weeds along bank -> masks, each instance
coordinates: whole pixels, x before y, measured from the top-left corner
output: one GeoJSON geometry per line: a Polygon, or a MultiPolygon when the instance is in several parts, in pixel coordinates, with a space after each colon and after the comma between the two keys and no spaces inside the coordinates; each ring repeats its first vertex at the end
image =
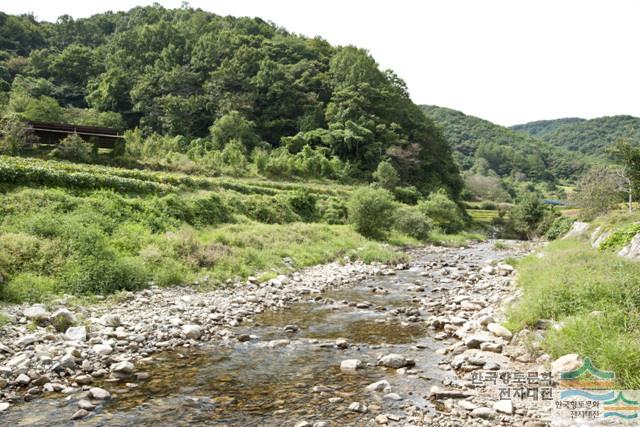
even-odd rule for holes
{"type": "MultiPolygon", "coordinates": [[[[387,190],[319,183],[306,184],[193,176],[0,156],[0,287],[2,300],[13,302],[46,300],[53,294],[92,295],[143,288],[151,281],[159,285],[174,285],[197,282],[205,286],[240,277],[258,274],[265,276],[345,257],[370,261],[392,261],[402,256],[391,244],[417,244],[430,238],[446,239],[441,230],[456,231],[463,225],[462,212],[443,194],[415,206],[399,203],[387,190]],[[449,219],[437,215],[441,203],[454,211],[452,226],[449,219]],[[434,221],[426,216],[426,211],[433,212],[434,221]],[[354,226],[349,218],[361,218],[354,226]]],[[[453,236],[452,241],[461,240],[465,236],[453,236]]]]}
{"type": "Polygon", "coordinates": [[[618,256],[620,249],[629,243],[638,231],[639,213],[630,214],[618,212],[597,219],[580,235],[550,243],[543,252],[529,256],[518,263],[518,281],[524,296],[511,308],[509,321],[512,330],[528,329],[534,331],[541,328],[548,329],[545,334],[533,334],[531,345],[541,347],[555,358],[565,354],[576,353],[584,357],[590,357],[598,368],[615,372],[621,389],[640,389],[640,263],[618,256]]]}

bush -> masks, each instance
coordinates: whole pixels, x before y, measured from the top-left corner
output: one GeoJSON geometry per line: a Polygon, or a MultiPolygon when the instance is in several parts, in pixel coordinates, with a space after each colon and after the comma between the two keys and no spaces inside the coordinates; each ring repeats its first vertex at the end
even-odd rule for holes
{"type": "Polygon", "coordinates": [[[399,231],[410,236],[420,240],[426,240],[433,226],[432,222],[425,215],[418,207],[402,207],[397,210],[394,220],[394,228],[399,231]]]}
{"type": "Polygon", "coordinates": [[[364,187],[355,190],[349,201],[348,210],[350,222],[354,224],[357,231],[364,236],[374,238],[382,238],[391,227],[392,223],[392,218],[395,207],[392,195],[387,190],[364,187]]]}
{"type": "Polygon", "coordinates": [[[395,187],[393,192],[395,197],[399,202],[410,205],[414,205],[417,204],[421,196],[418,190],[413,186],[408,186],[406,187],[395,187]]]}
{"type": "Polygon", "coordinates": [[[101,254],[97,256],[91,256],[78,257],[68,262],[63,273],[61,286],[63,290],[74,294],[83,295],[99,294],[103,295],[122,290],[134,291],[145,287],[148,279],[148,272],[140,259],[129,257],[119,257],[114,254],[108,255],[101,254]]]}
{"type": "Polygon", "coordinates": [[[546,209],[539,197],[534,193],[525,193],[517,202],[515,206],[509,210],[509,225],[512,230],[521,237],[526,237],[530,239],[539,234],[541,229],[539,227],[545,218],[546,213],[546,209]]]}
{"type": "Polygon", "coordinates": [[[629,244],[636,234],[640,233],[640,223],[631,223],[633,224],[628,224],[616,230],[600,245],[599,250],[620,250],[625,246],[629,244]]]}
{"type": "Polygon", "coordinates": [[[56,293],[56,283],[54,279],[31,273],[20,273],[12,279],[5,285],[1,289],[0,295],[2,300],[15,303],[30,302],[43,302],[47,300],[56,293]]]}
{"type": "Polygon", "coordinates": [[[559,238],[566,234],[570,229],[572,225],[575,221],[575,219],[569,217],[563,216],[559,216],[554,220],[549,228],[546,233],[546,237],[550,240],[554,240],[559,238]]]}
{"type": "Polygon", "coordinates": [[[315,196],[312,194],[298,190],[291,194],[288,199],[289,204],[294,212],[300,216],[305,221],[309,222],[314,221],[317,217],[317,208],[316,204],[317,200],[315,196]]]}
{"type": "Polygon", "coordinates": [[[425,202],[421,204],[421,209],[427,217],[431,219],[435,225],[439,227],[447,233],[454,233],[461,230],[464,226],[464,220],[462,211],[456,203],[449,198],[445,190],[441,189],[436,192],[431,193],[425,202]]]}
{"type": "Polygon", "coordinates": [[[51,157],[72,161],[85,162],[85,163],[89,162],[93,159],[95,150],[93,145],[84,141],[81,137],[76,134],[71,134],[62,140],[50,154],[51,157]]]}
{"type": "Polygon", "coordinates": [[[8,116],[0,119],[0,154],[19,155],[26,147],[37,139],[27,130],[24,123],[15,116],[8,116]]]}
{"type": "Polygon", "coordinates": [[[389,161],[383,160],[378,165],[376,170],[373,174],[373,178],[377,181],[380,186],[386,190],[393,191],[400,182],[400,178],[396,170],[389,161]]]}

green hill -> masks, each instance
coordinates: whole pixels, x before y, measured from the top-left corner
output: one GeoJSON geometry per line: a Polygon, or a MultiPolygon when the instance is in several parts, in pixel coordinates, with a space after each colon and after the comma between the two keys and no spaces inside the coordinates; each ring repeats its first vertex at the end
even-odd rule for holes
{"type": "Polygon", "coordinates": [[[588,120],[576,118],[537,121],[510,127],[514,130],[535,136],[555,146],[578,152],[595,157],[606,157],[605,151],[607,147],[619,140],[640,141],[640,118],[626,115],[609,116],[588,120]]]}
{"type": "Polygon", "coordinates": [[[403,184],[410,185],[425,193],[444,186],[456,197],[463,187],[449,147],[434,125],[410,99],[403,81],[391,71],[383,71],[367,51],[351,46],[333,46],[320,38],[305,38],[258,18],[225,17],[194,8],[166,9],[157,4],[123,12],[98,14],[85,19],[62,17],[54,23],[40,22],[30,15],[14,16],[0,13],[0,113],[30,120],[116,126],[139,131],[131,154],[135,160],[163,165],[196,164],[203,173],[221,174],[219,152],[230,146],[222,160],[242,164],[246,159],[263,159],[262,164],[275,158],[281,163],[270,168],[271,174],[285,177],[298,156],[297,176],[306,179],[313,175],[334,178],[337,164],[343,177],[366,183],[380,162],[388,159],[395,167],[403,184]]]}
{"type": "Polygon", "coordinates": [[[468,170],[481,161],[500,176],[526,177],[526,179],[536,181],[554,181],[558,179],[572,179],[584,169],[585,162],[582,158],[561,147],[556,147],[536,137],[504,127],[476,117],[467,115],[459,111],[441,107],[422,105],[423,111],[440,125],[444,135],[454,149],[454,157],[463,170],[468,170]]]}

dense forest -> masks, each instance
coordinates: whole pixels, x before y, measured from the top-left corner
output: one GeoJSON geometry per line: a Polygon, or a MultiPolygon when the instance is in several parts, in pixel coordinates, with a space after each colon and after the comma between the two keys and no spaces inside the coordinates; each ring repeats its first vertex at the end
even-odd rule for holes
{"type": "Polygon", "coordinates": [[[511,129],[533,135],[555,146],[596,157],[606,157],[608,147],[622,139],[631,142],[640,140],[640,118],[626,115],[619,115],[596,118],[589,120],[574,118],[538,121],[512,126],[511,129]]]}
{"type": "Polygon", "coordinates": [[[127,129],[128,153],[141,162],[153,160],[162,165],[196,165],[203,173],[220,174],[221,164],[232,165],[239,175],[245,162],[253,162],[263,174],[342,179],[368,180],[381,162],[392,163],[403,185],[426,193],[443,186],[456,198],[463,185],[446,140],[431,120],[410,100],[404,82],[390,70],[381,70],[367,51],[350,46],[336,47],[319,38],[305,38],[257,18],[224,17],[189,7],[171,10],[155,5],[115,13],[109,12],[82,19],[61,16],[55,23],[37,22],[33,16],[0,15],[0,103],[3,116],[30,120],[113,126],[127,129]]]}
{"type": "Polygon", "coordinates": [[[444,134],[453,147],[456,160],[464,170],[478,169],[485,174],[488,170],[502,177],[511,177],[520,180],[553,182],[559,179],[570,179],[581,173],[585,166],[585,160],[563,148],[556,147],[539,139],[490,122],[476,117],[466,115],[459,111],[436,106],[422,106],[423,110],[441,126],[444,134]]]}

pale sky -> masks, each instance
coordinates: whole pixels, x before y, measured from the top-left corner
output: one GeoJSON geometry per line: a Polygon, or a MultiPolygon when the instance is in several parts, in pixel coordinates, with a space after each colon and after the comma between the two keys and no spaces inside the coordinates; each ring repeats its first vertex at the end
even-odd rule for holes
{"type": "MultiPolygon", "coordinates": [[[[534,120],[568,117],[592,118],[605,115],[626,114],[640,116],[640,55],[638,49],[640,38],[640,0],[395,0],[391,1],[365,0],[191,0],[189,5],[222,15],[257,16],[275,23],[291,31],[309,36],[320,36],[334,44],[351,44],[368,49],[383,68],[391,68],[406,81],[414,102],[450,107],[506,126],[534,120]]],[[[72,0],[0,0],[0,11],[13,14],[33,12],[38,19],[53,21],[61,14],[83,17],[108,10],[127,10],[134,6],[154,3],[143,0],[76,1],[72,0]]],[[[181,1],[159,0],[166,7],[180,7],[181,1]]]]}

